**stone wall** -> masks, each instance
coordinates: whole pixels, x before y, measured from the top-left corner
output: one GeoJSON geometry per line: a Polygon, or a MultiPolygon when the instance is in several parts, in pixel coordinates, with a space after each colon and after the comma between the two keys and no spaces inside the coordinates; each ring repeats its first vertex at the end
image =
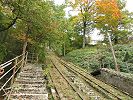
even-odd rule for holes
{"type": "Polygon", "coordinates": [[[98,78],[106,83],[110,84],[114,86],[115,86],[123,91],[129,93],[132,97],[133,95],[133,77],[128,77],[119,72],[118,72],[104,68],[103,68],[100,70],[101,74],[96,77],[98,78]]]}

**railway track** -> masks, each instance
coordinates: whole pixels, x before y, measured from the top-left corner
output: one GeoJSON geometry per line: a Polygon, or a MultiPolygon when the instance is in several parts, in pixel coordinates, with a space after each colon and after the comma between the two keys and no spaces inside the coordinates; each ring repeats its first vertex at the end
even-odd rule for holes
{"type": "Polygon", "coordinates": [[[104,95],[110,99],[116,100],[114,99],[119,100],[132,100],[133,98],[129,96],[129,95],[118,90],[100,81],[96,79],[87,73],[81,71],[80,72],[78,68],[78,72],[75,68],[72,67],[62,60],[62,62],[61,63],[70,70],[74,73],[76,74],[83,79],[91,86],[99,92],[100,92],[104,95]]]}
{"type": "MultiPolygon", "coordinates": [[[[63,60],[54,55],[50,56],[51,61],[54,67],[54,70],[56,70],[54,74],[59,73],[62,78],[64,78],[64,79],[68,84],[71,88],[68,89],[72,89],[81,100],[132,100],[133,98],[132,98],[128,95],[102,82],[96,79],[83,70],[82,71],[79,67],[75,67],[73,64],[66,62],[63,60]],[[74,80],[76,80],[76,79],[78,80],[76,84],[74,80]],[[80,89],[78,88],[81,87],[80,89]],[[79,84],[80,83],[82,84],[79,84]]],[[[73,94],[73,100],[78,100],[80,99],[75,99],[75,97],[73,94]]],[[[57,90],[58,92],[58,89],[56,88],[57,90]]],[[[54,86],[56,87],[56,85],[54,86]]],[[[60,94],[59,92],[58,94],[60,94]]],[[[69,100],[68,98],[67,100],[69,100]]]]}
{"type": "Polygon", "coordinates": [[[58,95],[58,99],[63,100],[83,100],[79,93],[74,89],[70,83],[62,73],[62,72],[58,70],[58,69],[54,64],[53,62],[53,67],[50,73],[51,79],[55,87],[57,94],[55,95],[58,95]]]}

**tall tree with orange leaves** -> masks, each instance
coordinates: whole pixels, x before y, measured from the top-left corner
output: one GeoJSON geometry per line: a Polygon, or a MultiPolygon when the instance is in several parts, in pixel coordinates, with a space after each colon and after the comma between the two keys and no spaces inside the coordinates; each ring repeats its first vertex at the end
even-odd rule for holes
{"type": "Polygon", "coordinates": [[[119,71],[119,67],[118,66],[117,61],[114,50],[112,45],[111,36],[110,38],[111,34],[113,34],[115,30],[117,30],[119,24],[121,20],[121,12],[118,6],[117,0],[96,0],[96,19],[97,25],[96,23],[97,28],[98,28],[104,33],[108,36],[108,41],[109,39],[110,46],[112,53],[115,65],[115,70],[118,71],[119,71]]]}
{"type": "Polygon", "coordinates": [[[101,28],[104,28],[102,27],[106,25],[104,24],[108,24],[108,26],[110,29],[111,30],[115,30],[118,26],[120,22],[121,18],[121,12],[119,8],[116,0],[97,0],[96,3],[96,20],[99,25],[100,23],[101,28]]]}

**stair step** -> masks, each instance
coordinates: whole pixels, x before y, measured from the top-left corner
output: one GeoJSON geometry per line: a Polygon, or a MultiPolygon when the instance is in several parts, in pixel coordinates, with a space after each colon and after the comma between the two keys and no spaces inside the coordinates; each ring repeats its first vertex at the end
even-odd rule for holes
{"type": "Polygon", "coordinates": [[[46,86],[43,84],[14,84],[13,87],[17,87],[28,88],[42,88],[46,86]]]}
{"type": "Polygon", "coordinates": [[[43,72],[42,69],[22,69],[21,71],[29,72],[34,71],[39,72],[43,72]]]}
{"type": "Polygon", "coordinates": [[[46,92],[46,90],[45,92],[46,88],[27,88],[29,89],[25,88],[20,89],[22,88],[13,88],[15,89],[11,92],[15,93],[19,93],[20,95],[20,93],[25,94],[29,93],[30,94],[36,94],[34,93],[39,94],[45,94],[46,92]]]}
{"type": "Polygon", "coordinates": [[[11,100],[48,100],[48,94],[47,93],[45,94],[11,94],[11,98],[10,96],[11,100]]]}
{"type": "Polygon", "coordinates": [[[25,72],[27,73],[23,72],[18,73],[21,75],[21,74],[28,75],[43,75],[43,73],[31,72],[32,73],[25,72]]]}
{"type": "Polygon", "coordinates": [[[37,74],[42,75],[44,74],[41,72],[21,72],[18,74],[22,74],[35,75],[39,75],[37,74]]]}
{"type": "Polygon", "coordinates": [[[17,78],[16,78],[12,88],[12,90],[10,98],[12,100],[48,100],[48,93],[46,87],[45,79],[43,75],[43,71],[41,67],[37,67],[34,65],[30,64],[27,66],[23,67],[21,71],[17,76],[17,78]]]}
{"type": "Polygon", "coordinates": [[[20,77],[15,80],[17,81],[21,81],[19,80],[26,81],[39,81],[37,80],[41,81],[44,81],[44,78],[36,78],[24,77],[20,77]]]}
{"type": "Polygon", "coordinates": [[[43,71],[42,70],[38,70],[34,69],[36,70],[21,70],[21,73],[25,72],[30,73],[43,73],[43,71]]]}
{"type": "Polygon", "coordinates": [[[15,83],[24,84],[44,84],[44,81],[36,80],[38,81],[34,81],[30,80],[32,81],[20,80],[16,80],[15,83]]]}
{"type": "Polygon", "coordinates": [[[31,70],[36,71],[42,71],[42,68],[27,68],[29,69],[25,68],[21,70],[24,71],[33,71],[31,70]]]}
{"type": "Polygon", "coordinates": [[[44,78],[44,76],[40,75],[35,76],[31,75],[20,75],[17,77],[22,77],[35,78],[44,78]]]}
{"type": "Polygon", "coordinates": [[[32,87],[28,88],[20,87],[14,87],[14,90],[20,90],[18,89],[27,90],[45,90],[47,88],[43,87],[40,88],[36,87],[32,87]]]}

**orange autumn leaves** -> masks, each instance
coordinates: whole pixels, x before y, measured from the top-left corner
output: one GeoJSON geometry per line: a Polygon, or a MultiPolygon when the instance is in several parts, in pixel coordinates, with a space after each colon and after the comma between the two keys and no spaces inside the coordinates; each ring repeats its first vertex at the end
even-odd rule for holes
{"type": "Polygon", "coordinates": [[[104,25],[105,24],[109,24],[111,26],[115,26],[113,25],[117,26],[119,21],[120,21],[121,17],[121,12],[119,8],[116,0],[96,0],[96,7],[97,19],[98,21],[102,21],[104,25]]]}
{"type": "Polygon", "coordinates": [[[85,3],[89,3],[91,1],[89,0],[80,0],[85,3]]]}
{"type": "Polygon", "coordinates": [[[104,14],[104,15],[112,17],[114,19],[120,19],[121,17],[121,13],[117,3],[117,0],[68,0],[73,3],[74,3],[78,2],[86,4],[88,4],[93,2],[94,3],[93,1],[95,1],[96,11],[94,11],[98,13],[96,14],[104,14]]]}
{"type": "Polygon", "coordinates": [[[83,5],[81,6],[85,6],[84,8],[90,5],[91,3],[92,9],[93,7],[92,11],[94,15],[93,21],[94,19],[96,23],[98,23],[99,28],[100,27],[104,27],[106,23],[107,24],[109,24],[107,25],[113,28],[113,29],[118,27],[119,24],[122,18],[121,10],[120,10],[118,5],[117,0],[70,0],[70,1],[75,3],[78,2],[76,3],[83,5]]]}

